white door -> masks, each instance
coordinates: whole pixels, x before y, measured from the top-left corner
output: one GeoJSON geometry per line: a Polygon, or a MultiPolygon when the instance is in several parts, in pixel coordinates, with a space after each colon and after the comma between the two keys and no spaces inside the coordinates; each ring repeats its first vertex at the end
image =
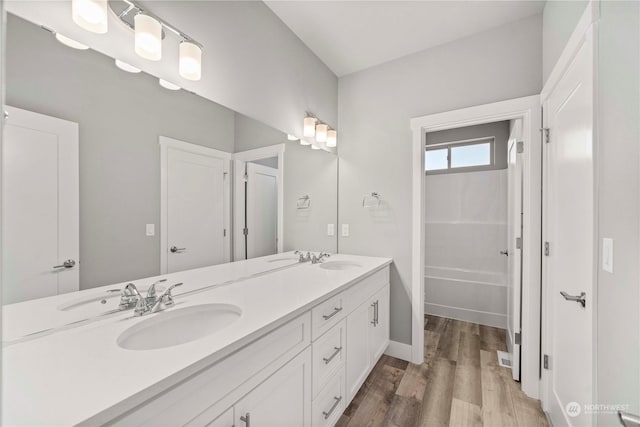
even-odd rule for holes
{"type": "Polygon", "coordinates": [[[543,274],[546,292],[545,299],[547,318],[546,352],[549,356],[549,367],[545,379],[549,413],[554,426],[592,426],[591,416],[585,413],[583,404],[593,404],[593,308],[595,304],[594,279],[594,157],[593,134],[593,37],[590,31],[574,59],[544,104],[545,124],[549,129],[550,142],[544,144],[544,187],[543,240],[549,243],[548,256],[543,257],[543,274]],[[571,300],[585,293],[586,305],[571,300]]]}
{"type": "Polygon", "coordinates": [[[162,209],[166,211],[163,220],[162,229],[164,233],[162,248],[166,265],[162,272],[168,273],[219,264],[226,261],[225,245],[227,241],[225,226],[225,210],[227,205],[226,188],[228,160],[222,158],[213,150],[186,143],[175,143],[166,147],[166,182],[163,197],[166,202],[162,209]]]}
{"type": "Polygon", "coordinates": [[[79,290],[79,175],[78,152],[78,124],[56,118],[11,107],[5,107],[9,115],[4,128],[2,187],[2,245],[3,266],[2,275],[3,303],[8,304],[79,290]]]}
{"type": "Polygon", "coordinates": [[[278,169],[254,163],[246,163],[247,176],[246,207],[247,211],[246,220],[247,235],[246,233],[247,258],[253,258],[277,253],[277,231],[278,214],[277,210],[278,200],[278,169]]]}
{"type": "Polygon", "coordinates": [[[311,350],[307,348],[243,398],[234,407],[235,426],[254,427],[309,427],[311,423],[311,350]]]}
{"type": "Polygon", "coordinates": [[[522,123],[520,119],[514,121],[509,139],[508,156],[508,245],[507,252],[508,256],[507,321],[507,327],[509,350],[512,354],[512,375],[514,380],[520,381],[520,342],[516,335],[520,336],[521,330],[522,282],[522,253],[521,246],[517,244],[522,239],[524,209],[523,208],[523,162],[522,155],[518,152],[524,149],[522,137],[522,123]]]}

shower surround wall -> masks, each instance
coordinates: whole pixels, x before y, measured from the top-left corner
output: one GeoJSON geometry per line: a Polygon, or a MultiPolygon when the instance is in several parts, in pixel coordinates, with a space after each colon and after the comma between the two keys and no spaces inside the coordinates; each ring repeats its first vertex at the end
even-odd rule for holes
{"type": "Polygon", "coordinates": [[[425,217],[426,243],[425,276],[425,313],[503,328],[506,327],[507,293],[507,257],[499,253],[507,247],[507,169],[476,172],[432,175],[427,176],[425,186],[426,198],[425,217]]]}

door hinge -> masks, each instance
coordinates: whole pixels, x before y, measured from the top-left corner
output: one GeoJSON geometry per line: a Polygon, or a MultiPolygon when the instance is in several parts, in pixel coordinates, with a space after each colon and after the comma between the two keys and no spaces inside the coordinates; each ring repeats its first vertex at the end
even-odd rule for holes
{"type": "Polygon", "coordinates": [[[246,236],[248,235],[248,228],[245,227],[243,230],[243,235],[246,236]]]}
{"type": "Polygon", "coordinates": [[[543,365],[544,369],[549,370],[549,366],[550,362],[549,359],[549,355],[545,354],[543,357],[543,365]]]}
{"type": "Polygon", "coordinates": [[[549,242],[545,242],[544,245],[544,255],[546,256],[550,256],[550,244],[549,242]]]}
{"type": "Polygon", "coordinates": [[[543,135],[545,143],[549,143],[550,141],[550,128],[546,128],[544,127],[539,130],[544,133],[543,134],[543,135]]]}
{"type": "Polygon", "coordinates": [[[516,240],[516,249],[522,249],[522,237],[517,237],[516,240]]]}
{"type": "Polygon", "coordinates": [[[524,153],[524,142],[522,141],[518,141],[516,147],[516,152],[519,153],[524,153]]]}
{"type": "Polygon", "coordinates": [[[521,333],[515,333],[514,339],[514,343],[517,345],[520,345],[521,343],[521,333]]]}

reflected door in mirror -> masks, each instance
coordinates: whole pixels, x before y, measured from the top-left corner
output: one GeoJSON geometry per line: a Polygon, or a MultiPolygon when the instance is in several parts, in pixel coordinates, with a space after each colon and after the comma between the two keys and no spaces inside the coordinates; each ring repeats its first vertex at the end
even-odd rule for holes
{"type": "Polygon", "coordinates": [[[247,255],[248,259],[277,253],[277,228],[278,214],[277,210],[278,192],[278,169],[254,163],[247,163],[247,184],[246,201],[247,217],[246,226],[247,230],[246,239],[247,255]]]}
{"type": "Polygon", "coordinates": [[[3,303],[8,304],[79,290],[79,225],[78,202],[79,183],[78,176],[78,124],[20,109],[7,107],[9,115],[4,129],[3,163],[3,210],[2,214],[3,252],[3,303]]]}

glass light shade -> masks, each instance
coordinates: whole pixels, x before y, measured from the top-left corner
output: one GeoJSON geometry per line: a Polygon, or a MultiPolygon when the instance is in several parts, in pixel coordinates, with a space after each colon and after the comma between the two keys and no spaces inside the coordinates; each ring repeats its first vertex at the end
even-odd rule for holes
{"type": "Polygon", "coordinates": [[[174,84],[163,79],[159,79],[159,84],[166,89],[171,90],[179,90],[182,88],[179,86],[174,84]]]}
{"type": "Polygon", "coordinates": [[[180,42],[179,53],[179,74],[186,79],[196,81],[201,79],[201,65],[202,49],[194,43],[186,41],[180,42]]]}
{"type": "Polygon", "coordinates": [[[316,141],[321,143],[326,142],[327,138],[328,125],[324,124],[318,124],[315,131],[316,135],[316,141]]]}
{"type": "Polygon", "coordinates": [[[162,55],[162,26],[160,22],[150,16],[142,14],[138,14],[134,17],[135,37],[135,52],[140,56],[146,59],[156,61],[161,59],[162,55]]]}
{"type": "Polygon", "coordinates": [[[300,138],[297,138],[295,135],[289,134],[288,133],[287,138],[290,141],[296,141],[300,138]]]}
{"type": "Polygon", "coordinates": [[[127,72],[134,73],[140,73],[142,69],[140,69],[120,60],[116,59],[115,62],[116,66],[122,70],[127,72]]]}
{"type": "Polygon", "coordinates": [[[336,147],[337,145],[337,131],[332,129],[329,129],[327,133],[326,146],[329,147],[336,147]]]}
{"type": "Polygon", "coordinates": [[[318,145],[313,144],[312,146],[311,144],[311,149],[314,150],[319,150],[322,148],[318,145]]]}
{"type": "Polygon", "coordinates": [[[306,137],[314,137],[315,135],[315,127],[316,119],[312,117],[306,117],[304,120],[303,135],[306,137]]]}
{"type": "Polygon", "coordinates": [[[60,43],[61,43],[69,47],[80,50],[87,50],[89,47],[85,45],[67,37],[56,32],[55,37],[60,43]]]}
{"type": "Polygon", "coordinates": [[[309,141],[303,140],[301,138],[300,143],[301,145],[306,146],[311,145],[311,142],[307,142],[309,141]]]}
{"type": "Polygon", "coordinates": [[[101,34],[106,33],[108,29],[107,0],[72,0],[72,18],[75,23],[82,28],[88,31],[101,34]]]}

